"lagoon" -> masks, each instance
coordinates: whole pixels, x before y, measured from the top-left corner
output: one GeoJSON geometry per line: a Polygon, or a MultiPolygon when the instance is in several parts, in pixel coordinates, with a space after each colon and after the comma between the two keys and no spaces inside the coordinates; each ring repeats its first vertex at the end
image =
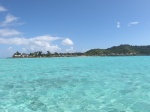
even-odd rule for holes
{"type": "Polygon", "coordinates": [[[65,112],[150,112],[150,56],[123,56],[121,57],[75,57],[53,58],[36,58],[0,59],[0,112],[65,112]]]}

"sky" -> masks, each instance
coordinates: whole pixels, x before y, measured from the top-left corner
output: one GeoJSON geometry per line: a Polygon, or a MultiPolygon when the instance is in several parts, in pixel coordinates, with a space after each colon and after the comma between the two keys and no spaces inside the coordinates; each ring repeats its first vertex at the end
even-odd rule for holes
{"type": "Polygon", "coordinates": [[[0,0],[0,57],[8,57],[17,51],[28,53],[37,51],[41,51],[46,53],[47,51],[54,52],[84,52],[90,49],[99,48],[103,49],[122,44],[139,45],[150,45],[150,0],[0,0]]]}

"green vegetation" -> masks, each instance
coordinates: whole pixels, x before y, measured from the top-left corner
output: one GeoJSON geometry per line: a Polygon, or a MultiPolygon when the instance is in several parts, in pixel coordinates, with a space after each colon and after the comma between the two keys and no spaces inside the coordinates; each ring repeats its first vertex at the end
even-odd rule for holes
{"type": "Polygon", "coordinates": [[[42,53],[42,51],[38,51],[33,53],[28,54],[22,53],[22,54],[17,51],[18,52],[14,53],[13,57],[16,58],[22,58],[26,57],[30,58],[37,57],[70,57],[85,56],[129,56],[150,55],[150,45],[146,46],[133,46],[125,44],[126,45],[114,46],[113,47],[106,49],[92,49],[84,53],[79,52],[73,53],[60,53],[54,52],[56,53],[52,53],[49,51],[48,50],[46,54],[42,53]]]}
{"type": "Polygon", "coordinates": [[[125,44],[126,45],[114,46],[113,47],[106,49],[92,49],[86,52],[85,54],[89,56],[96,55],[101,55],[99,56],[104,55],[117,56],[124,55],[122,56],[127,55],[150,55],[150,46],[133,46],[125,44]]]}
{"type": "Polygon", "coordinates": [[[79,53],[81,52],[77,53],[79,52],[73,53],[60,53],[54,52],[56,53],[52,53],[49,51],[47,51],[47,54],[42,53],[42,51],[38,51],[33,53],[28,54],[22,53],[22,54],[18,52],[14,53],[13,58],[30,58],[43,57],[70,57],[83,56],[86,54],[84,53],[79,53]]]}

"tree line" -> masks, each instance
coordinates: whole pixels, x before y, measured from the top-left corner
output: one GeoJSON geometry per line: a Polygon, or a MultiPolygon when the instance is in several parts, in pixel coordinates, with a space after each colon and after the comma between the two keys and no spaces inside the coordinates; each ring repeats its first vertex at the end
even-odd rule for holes
{"type": "Polygon", "coordinates": [[[39,51],[27,54],[18,52],[18,51],[12,55],[14,56],[12,57],[69,57],[84,56],[121,56],[136,55],[150,55],[150,45],[146,46],[134,46],[126,44],[122,45],[116,46],[114,46],[110,48],[104,49],[92,49],[88,51],[83,53],[79,52],[71,53],[60,53],[54,52],[56,53],[52,53],[49,51],[46,52],[48,53],[44,53],[41,51],[39,51]]]}
{"type": "Polygon", "coordinates": [[[44,53],[41,51],[39,51],[27,54],[25,53],[21,53],[17,51],[17,52],[13,54],[14,59],[16,56],[16,58],[19,57],[17,58],[22,57],[30,57],[28,58],[32,57],[30,58],[35,57],[71,57],[80,56],[84,56],[84,53],[79,52],[73,53],[60,53],[56,52],[52,53],[49,51],[46,52],[48,53],[44,53]]]}

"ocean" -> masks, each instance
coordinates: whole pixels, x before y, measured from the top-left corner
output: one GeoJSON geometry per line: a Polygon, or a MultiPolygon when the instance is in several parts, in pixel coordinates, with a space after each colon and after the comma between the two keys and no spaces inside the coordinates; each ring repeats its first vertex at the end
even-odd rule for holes
{"type": "Polygon", "coordinates": [[[0,112],[150,112],[150,56],[125,56],[119,57],[80,57],[46,58],[32,58],[4,59],[0,59],[0,112]]]}

